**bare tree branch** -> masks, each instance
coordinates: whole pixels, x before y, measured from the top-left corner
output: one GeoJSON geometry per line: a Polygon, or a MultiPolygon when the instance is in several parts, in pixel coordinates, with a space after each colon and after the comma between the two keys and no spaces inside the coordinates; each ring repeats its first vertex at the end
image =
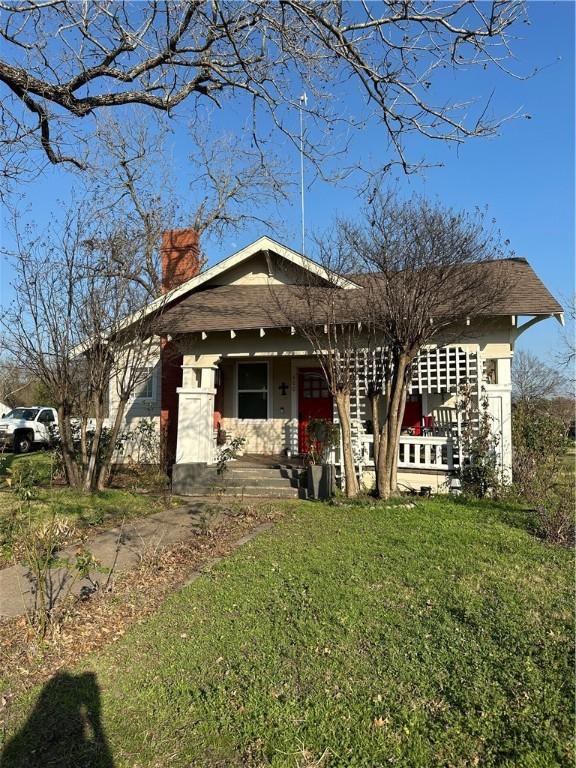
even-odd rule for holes
{"type": "MultiPolygon", "coordinates": [[[[367,121],[378,121],[394,148],[397,159],[407,171],[412,167],[403,141],[412,132],[436,139],[461,142],[468,138],[495,134],[503,118],[490,119],[484,106],[475,117],[471,102],[438,102],[433,95],[436,72],[448,68],[499,68],[511,74],[511,31],[525,15],[522,3],[496,1],[487,4],[464,0],[439,4],[430,0],[409,3],[393,0],[380,3],[292,0],[266,4],[257,0],[204,2],[148,0],[145,4],[110,1],[78,3],[71,0],[2,2],[0,26],[4,57],[0,62],[0,81],[6,90],[1,137],[5,165],[12,174],[17,165],[8,161],[18,149],[23,152],[36,145],[51,163],[71,163],[82,168],[85,162],[77,150],[91,130],[79,124],[104,109],[140,105],[173,116],[186,100],[195,111],[201,102],[226,106],[232,98],[253,109],[256,142],[265,141],[268,120],[285,136],[296,142],[290,114],[304,87],[312,97],[307,111],[311,122],[330,130],[332,143],[337,126],[362,130],[367,121]],[[347,110],[337,92],[354,89],[366,103],[366,114],[360,118],[347,110]]],[[[313,140],[306,143],[306,151],[321,173],[321,159],[326,149],[313,140]]]]}
{"type": "MultiPolygon", "coordinates": [[[[238,136],[211,131],[208,117],[201,126],[191,125],[189,135],[189,160],[184,171],[171,161],[168,149],[169,135],[165,126],[151,124],[142,119],[121,126],[111,115],[98,129],[99,150],[90,173],[84,176],[86,194],[91,199],[92,218],[117,221],[120,234],[120,246],[129,232],[132,246],[128,251],[119,246],[106,255],[109,274],[128,277],[154,297],[162,291],[162,267],[160,261],[160,242],[163,231],[178,228],[190,228],[213,241],[221,241],[225,236],[239,231],[251,222],[258,222],[268,229],[277,229],[278,222],[262,211],[274,210],[274,205],[286,196],[291,183],[291,174],[276,157],[261,157],[259,152],[241,147],[238,136]],[[190,193],[182,194],[187,181],[190,193]],[[179,188],[173,182],[178,176],[179,188]]],[[[101,271],[102,265],[95,261],[94,268],[101,271]]]]}

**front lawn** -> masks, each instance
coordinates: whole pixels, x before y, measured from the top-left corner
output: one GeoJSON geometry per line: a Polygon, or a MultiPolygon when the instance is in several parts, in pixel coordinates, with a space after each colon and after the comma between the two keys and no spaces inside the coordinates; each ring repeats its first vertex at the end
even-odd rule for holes
{"type": "Polygon", "coordinates": [[[419,502],[414,510],[296,503],[277,526],[223,561],[210,572],[170,598],[159,613],[78,668],[59,675],[16,705],[12,732],[0,763],[3,768],[49,765],[112,768],[215,766],[420,766],[572,766],[573,727],[573,575],[571,551],[545,545],[523,528],[523,516],[491,505],[467,505],[448,499],[419,502]]]}

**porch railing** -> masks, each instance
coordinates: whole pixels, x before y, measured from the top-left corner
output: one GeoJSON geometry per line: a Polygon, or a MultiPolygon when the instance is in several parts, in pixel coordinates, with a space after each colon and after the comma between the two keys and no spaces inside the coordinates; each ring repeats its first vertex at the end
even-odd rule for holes
{"type": "MultiPolygon", "coordinates": [[[[448,436],[415,436],[401,435],[399,443],[398,467],[403,469],[449,471],[456,469],[458,465],[458,453],[455,438],[448,436]]],[[[357,453],[357,464],[362,467],[370,467],[374,462],[373,438],[372,434],[362,434],[359,438],[359,449],[357,453]]],[[[335,457],[336,463],[341,463],[341,453],[339,448],[335,457]]]]}
{"type": "Polygon", "coordinates": [[[453,438],[431,436],[423,437],[400,436],[398,467],[405,468],[443,470],[450,471],[455,468],[455,451],[453,438]]]}

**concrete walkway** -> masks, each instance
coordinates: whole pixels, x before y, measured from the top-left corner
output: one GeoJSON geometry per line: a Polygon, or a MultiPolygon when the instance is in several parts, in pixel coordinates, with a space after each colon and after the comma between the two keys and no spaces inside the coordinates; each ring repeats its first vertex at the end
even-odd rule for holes
{"type": "MultiPolygon", "coordinates": [[[[91,579],[102,585],[108,580],[108,568],[114,573],[136,567],[147,556],[153,556],[159,549],[188,540],[191,536],[215,525],[221,513],[202,501],[193,501],[186,505],[134,520],[120,527],[101,532],[86,543],[86,547],[99,563],[99,571],[91,573],[91,579]]],[[[12,617],[23,615],[34,603],[34,594],[28,574],[28,568],[20,564],[0,570],[0,617],[12,617]]],[[[47,586],[53,603],[68,590],[68,586],[74,575],[70,569],[62,568],[50,571],[50,579],[47,586]]],[[[82,588],[90,588],[90,581],[86,579],[73,584],[72,593],[79,594],[82,588]]],[[[77,547],[69,547],[58,555],[73,562],[77,547]]]]}

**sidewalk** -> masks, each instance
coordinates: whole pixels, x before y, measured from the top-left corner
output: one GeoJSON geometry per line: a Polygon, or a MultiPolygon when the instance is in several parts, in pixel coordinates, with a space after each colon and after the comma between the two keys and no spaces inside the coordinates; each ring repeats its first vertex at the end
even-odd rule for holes
{"type": "MultiPolygon", "coordinates": [[[[108,572],[104,569],[111,569],[115,572],[127,570],[136,567],[147,553],[151,554],[158,549],[188,540],[191,536],[215,524],[220,515],[213,505],[202,501],[194,501],[183,506],[131,521],[125,525],[101,532],[86,542],[86,548],[93,554],[99,565],[99,571],[91,574],[92,579],[102,584],[108,579],[108,572]]],[[[24,614],[34,600],[27,568],[20,564],[0,570],[0,617],[14,617],[24,614]]],[[[51,570],[49,588],[54,603],[65,590],[74,573],[67,568],[51,570]]],[[[60,553],[60,558],[73,560],[76,547],[70,547],[60,553]]],[[[77,595],[83,586],[89,586],[89,580],[78,580],[71,591],[77,595]]]]}

